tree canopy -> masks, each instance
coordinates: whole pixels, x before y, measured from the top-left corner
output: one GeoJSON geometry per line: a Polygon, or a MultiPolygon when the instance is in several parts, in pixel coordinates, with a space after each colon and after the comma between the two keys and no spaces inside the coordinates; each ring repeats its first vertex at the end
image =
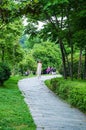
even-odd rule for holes
{"type": "MultiPolygon", "coordinates": [[[[35,65],[35,60],[40,59],[42,58],[42,54],[44,58],[43,61],[45,67],[45,61],[48,66],[48,64],[52,66],[53,61],[56,67],[58,64],[59,66],[58,61],[58,57],[62,57],[59,59],[62,59],[63,73],[65,79],[69,76],[70,76],[72,80],[75,75],[74,71],[75,69],[75,62],[77,62],[77,69],[76,69],[78,78],[83,77],[85,80],[86,76],[86,42],[85,44],[86,38],[86,21],[85,23],[86,17],[86,4],[85,0],[80,0],[76,1],[72,0],[47,0],[49,1],[43,0],[10,0],[1,0],[0,3],[0,51],[1,55],[0,57],[0,61],[7,61],[11,67],[15,62],[15,68],[17,67],[19,63],[23,60],[22,64],[24,62],[23,58],[29,53],[26,52],[33,53],[32,59],[31,63],[35,65]],[[37,28],[39,21],[45,23],[42,29],[37,28]],[[22,23],[23,18],[27,18],[28,25],[24,27],[23,22],[22,23]],[[53,52],[56,47],[58,53],[58,48],[60,48],[60,53],[57,54],[53,52]],[[50,43],[45,41],[51,41],[52,45],[48,51],[47,47],[50,43]],[[76,53],[78,53],[77,61],[75,61],[75,57],[74,59],[76,53]],[[23,41],[25,45],[21,47],[21,41],[23,41]],[[22,39],[26,34],[26,38],[22,39]],[[81,65],[83,69],[81,71],[81,65]],[[48,59],[45,58],[48,57],[48,59]],[[55,45],[52,44],[54,43],[55,45]]],[[[29,57],[26,59],[30,60],[29,57]]]]}

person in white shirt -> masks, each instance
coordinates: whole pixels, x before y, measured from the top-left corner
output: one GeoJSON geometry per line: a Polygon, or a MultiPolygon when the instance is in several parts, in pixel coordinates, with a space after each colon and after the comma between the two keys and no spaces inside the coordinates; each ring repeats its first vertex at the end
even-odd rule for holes
{"type": "Polygon", "coordinates": [[[40,61],[38,61],[37,68],[37,72],[36,73],[39,79],[40,76],[41,77],[42,66],[42,62],[40,61]]]}

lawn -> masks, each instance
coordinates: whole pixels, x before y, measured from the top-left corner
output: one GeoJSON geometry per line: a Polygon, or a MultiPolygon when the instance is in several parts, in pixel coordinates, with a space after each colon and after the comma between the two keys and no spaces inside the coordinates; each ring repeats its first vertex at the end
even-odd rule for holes
{"type": "Polygon", "coordinates": [[[17,84],[19,79],[23,78],[19,76],[14,76],[16,77],[12,77],[7,81],[5,82],[4,86],[1,86],[0,89],[0,130],[36,130],[36,126],[33,120],[30,112],[29,109],[25,103],[23,99],[24,99],[24,98],[18,88],[17,84]]]}

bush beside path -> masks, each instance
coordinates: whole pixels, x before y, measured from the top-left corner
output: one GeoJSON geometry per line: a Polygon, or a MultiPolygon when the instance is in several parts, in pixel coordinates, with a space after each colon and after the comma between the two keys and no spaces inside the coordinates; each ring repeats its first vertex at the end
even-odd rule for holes
{"type": "Polygon", "coordinates": [[[72,107],[75,107],[79,109],[83,112],[86,113],[86,81],[84,80],[76,80],[76,79],[72,81],[69,79],[64,80],[63,78],[54,78],[50,80],[46,80],[45,83],[49,88],[50,89],[57,95],[68,102],[70,104],[71,104],[72,107]]]}

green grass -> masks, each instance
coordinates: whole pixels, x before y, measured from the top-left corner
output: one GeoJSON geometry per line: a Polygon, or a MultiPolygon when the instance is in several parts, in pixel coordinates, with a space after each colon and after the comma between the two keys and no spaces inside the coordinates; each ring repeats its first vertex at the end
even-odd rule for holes
{"type": "Polygon", "coordinates": [[[17,84],[19,79],[23,78],[24,77],[16,76],[15,77],[11,77],[8,81],[5,82],[4,86],[1,86],[0,89],[0,130],[36,130],[36,125],[35,125],[30,112],[28,107],[27,106],[24,101],[24,98],[18,88],[17,84]]]}
{"type": "Polygon", "coordinates": [[[65,80],[62,78],[53,78],[55,79],[47,80],[45,81],[46,85],[55,93],[60,97],[68,102],[68,103],[84,112],[85,114],[86,112],[86,81],[82,80],[76,80],[76,79],[72,81],[69,79],[65,80]]]}

